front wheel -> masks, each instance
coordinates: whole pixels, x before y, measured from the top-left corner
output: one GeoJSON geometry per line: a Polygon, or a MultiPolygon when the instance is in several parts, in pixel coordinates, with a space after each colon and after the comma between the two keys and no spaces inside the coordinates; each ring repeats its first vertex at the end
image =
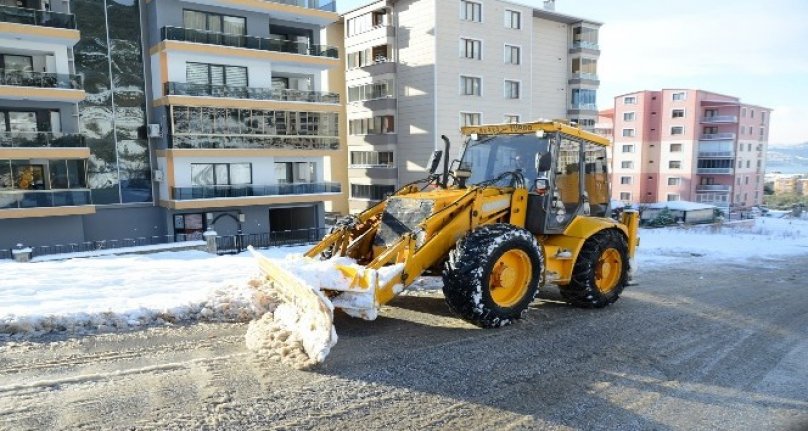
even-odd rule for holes
{"type": "Polygon", "coordinates": [[[608,229],[600,232],[587,239],[580,252],[574,267],[571,282],[565,286],[559,286],[561,295],[569,303],[578,307],[591,308],[601,308],[613,303],[618,300],[628,281],[629,266],[627,238],[619,231],[614,229],[608,229]]]}
{"type": "Polygon", "coordinates": [[[522,313],[534,298],[539,286],[544,280],[545,261],[543,250],[529,231],[505,224],[483,225],[458,242],[457,248],[451,251],[443,273],[444,293],[448,306],[463,319],[478,326],[487,328],[507,325],[520,318],[522,313]]]}

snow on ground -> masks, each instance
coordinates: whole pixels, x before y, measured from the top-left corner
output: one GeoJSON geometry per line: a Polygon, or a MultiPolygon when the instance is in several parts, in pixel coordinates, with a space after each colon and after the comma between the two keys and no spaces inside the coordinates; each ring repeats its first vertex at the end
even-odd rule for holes
{"type": "MultiPolygon", "coordinates": [[[[43,261],[22,264],[7,260],[0,261],[0,341],[34,336],[55,332],[74,334],[123,330],[151,325],[206,320],[247,321],[262,316],[266,310],[265,298],[251,281],[258,273],[256,262],[248,253],[235,256],[213,256],[200,251],[179,251],[141,255],[105,256],[57,261],[43,261]]],[[[748,259],[775,258],[808,253],[808,220],[760,218],[755,220],[727,223],[721,227],[709,226],[674,227],[661,229],[642,229],[637,258],[640,270],[683,261],[744,261],[748,259]]],[[[288,254],[301,254],[307,247],[284,247],[260,251],[271,258],[282,258],[288,254]]],[[[415,282],[416,290],[434,284],[430,279],[415,282]]]]}

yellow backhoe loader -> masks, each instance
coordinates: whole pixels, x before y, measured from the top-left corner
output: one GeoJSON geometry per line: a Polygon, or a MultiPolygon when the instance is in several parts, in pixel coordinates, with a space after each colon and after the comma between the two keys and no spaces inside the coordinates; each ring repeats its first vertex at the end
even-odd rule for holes
{"type": "Polygon", "coordinates": [[[374,320],[379,306],[387,303],[425,273],[442,274],[445,299],[450,309],[461,318],[481,327],[499,327],[519,319],[544,283],[557,284],[564,299],[576,307],[601,308],[615,302],[627,284],[638,240],[638,213],[623,211],[620,221],[608,218],[610,197],[607,164],[608,140],[557,120],[528,123],[471,126],[462,128],[465,142],[461,158],[448,165],[449,141],[444,135],[445,151],[435,151],[429,165],[428,179],[404,186],[393,195],[360,214],[341,219],[329,234],[305,254],[310,258],[332,262],[345,281],[340,285],[330,282],[319,286],[304,282],[287,265],[259,257],[260,267],[284,299],[305,311],[314,312],[323,324],[330,325],[335,307],[355,316],[374,320]],[[443,172],[436,173],[443,158],[443,172]]]}

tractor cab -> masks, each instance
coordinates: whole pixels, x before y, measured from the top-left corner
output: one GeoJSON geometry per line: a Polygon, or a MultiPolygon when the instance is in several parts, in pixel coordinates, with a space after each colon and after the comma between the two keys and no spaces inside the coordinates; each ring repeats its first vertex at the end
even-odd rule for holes
{"type": "Polygon", "coordinates": [[[489,185],[501,187],[521,187],[528,190],[528,200],[525,227],[534,234],[562,234],[576,216],[606,217],[610,198],[606,148],[609,144],[607,139],[558,122],[539,122],[534,123],[465,127],[462,132],[466,138],[462,156],[454,175],[460,178],[461,185],[489,185]]]}

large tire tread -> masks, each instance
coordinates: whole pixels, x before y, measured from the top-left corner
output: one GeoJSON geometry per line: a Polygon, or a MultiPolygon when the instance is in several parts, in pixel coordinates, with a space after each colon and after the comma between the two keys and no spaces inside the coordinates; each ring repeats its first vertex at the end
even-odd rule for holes
{"type": "Polygon", "coordinates": [[[574,306],[585,308],[603,308],[617,301],[628,282],[629,267],[628,248],[626,237],[618,229],[608,229],[598,233],[587,239],[582,248],[574,266],[571,281],[568,285],[559,286],[560,292],[565,301],[574,306]],[[622,259],[622,272],[615,288],[607,293],[603,293],[596,288],[595,281],[596,264],[602,252],[610,247],[618,250],[622,259]]]}

